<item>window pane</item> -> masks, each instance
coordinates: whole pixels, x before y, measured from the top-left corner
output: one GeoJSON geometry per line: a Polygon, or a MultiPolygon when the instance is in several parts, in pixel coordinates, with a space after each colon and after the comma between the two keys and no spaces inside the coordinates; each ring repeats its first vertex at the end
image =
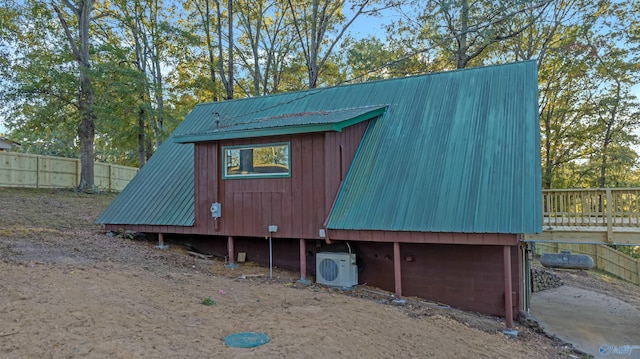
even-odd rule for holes
{"type": "Polygon", "coordinates": [[[289,143],[278,144],[254,146],[228,147],[224,147],[225,159],[225,166],[224,170],[225,177],[283,177],[290,176],[289,143]]]}

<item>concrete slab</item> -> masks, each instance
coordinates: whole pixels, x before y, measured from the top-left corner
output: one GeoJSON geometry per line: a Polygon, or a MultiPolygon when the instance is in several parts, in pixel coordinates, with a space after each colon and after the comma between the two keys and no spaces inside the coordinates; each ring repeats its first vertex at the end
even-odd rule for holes
{"type": "Polygon", "coordinates": [[[640,310],[625,302],[607,295],[588,290],[564,285],[560,287],[532,294],[531,312],[541,323],[546,332],[574,345],[576,349],[594,356],[596,358],[631,358],[640,359],[640,310]]]}

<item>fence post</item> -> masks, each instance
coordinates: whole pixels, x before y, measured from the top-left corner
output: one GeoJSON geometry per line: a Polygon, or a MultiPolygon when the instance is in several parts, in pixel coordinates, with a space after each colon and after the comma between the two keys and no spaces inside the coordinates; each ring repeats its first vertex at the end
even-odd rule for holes
{"type": "Polygon", "coordinates": [[[76,160],[76,186],[75,186],[76,188],[79,187],[81,174],[81,161],[77,159],[76,160]]]}
{"type": "Polygon", "coordinates": [[[613,242],[613,222],[612,224],[613,218],[612,214],[613,210],[613,204],[611,188],[606,188],[606,207],[607,229],[607,241],[609,242],[613,242]]]}
{"type": "Polygon", "coordinates": [[[640,285],[640,260],[636,259],[636,284],[639,285],[640,285]]]}
{"type": "Polygon", "coordinates": [[[40,156],[37,156],[36,159],[36,188],[39,188],[40,186],[40,156]]]}
{"type": "Polygon", "coordinates": [[[108,166],[108,187],[109,191],[112,191],[112,166],[110,163],[108,166]]]}
{"type": "Polygon", "coordinates": [[[594,260],[595,264],[595,267],[598,268],[598,253],[600,246],[601,245],[594,245],[595,247],[595,256],[594,260]]]}

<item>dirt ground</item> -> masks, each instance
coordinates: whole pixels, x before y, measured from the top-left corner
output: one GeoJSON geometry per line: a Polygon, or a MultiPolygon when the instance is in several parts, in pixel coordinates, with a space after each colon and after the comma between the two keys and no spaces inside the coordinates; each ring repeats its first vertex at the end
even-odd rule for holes
{"type": "Polygon", "coordinates": [[[0,189],[0,358],[232,358],[343,358],[574,358],[578,357],[559,343],[524,327],[519,327],[518,339],[511,339],[500,333],[504,326],[502,320],[447,308],[411,297],[404,306],[394,306],[389,293],[366,287],[344,292],[320,286],[301,286],[295,283],[297,274],[276,269],[271,280],[267,269],[247,263],[236,269],[225,269],[222,262],[190,256],[184,248],[174,244],[167,250],[158,249],[151,241],[109,237],[93,222],[114,196],[110,194],[85,195],[67,191],[0,189]],[[245,331],[266,333],[272,341],[262,346],[249,349],[229,348],[222,342],[227,335],[245,331]],[[204,299],[211,299],[208,305],[203,304],[204,299]]]}
{"type": "Polygon", "coordinates": [[[640,358],[640,288],[632,284],[602,274],[597,271],[555,270],[563,280],[564,286],[532,294],[531,313],[541,321],[542,325],[548,333],[555,335],[562,340],[573,344],[576,349],[594,356],[596,358],[611,358],[615,357],[640,358]],[[626,346],[638,347],[623,355],[604,351],[600,354],[600,349],[606,346],[620,348],[626,346]]]}

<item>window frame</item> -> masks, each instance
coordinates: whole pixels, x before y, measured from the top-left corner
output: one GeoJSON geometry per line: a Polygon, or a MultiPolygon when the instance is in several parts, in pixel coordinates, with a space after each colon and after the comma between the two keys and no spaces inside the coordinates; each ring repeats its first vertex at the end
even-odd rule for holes
{"type": "Polygon", "coordinates": [[[291,165],[291,142],[277,142],[273,143],[243,144],[241,145],[221,146],[222,162],[221,160],[222,168],[222,179],[228,180],[239,179],[251,179],[258,178],[256,179],[273,178],[290,178],[292,170],[291,165]],[[227,151],[230,150],[252,149],[270,147],[281,147],[285,146],[287,150],[287,172],[279,173],[265,173],[243,174],[233,174],[229,175],[227,172],[228,167],[227,164],[227,151]]]}

